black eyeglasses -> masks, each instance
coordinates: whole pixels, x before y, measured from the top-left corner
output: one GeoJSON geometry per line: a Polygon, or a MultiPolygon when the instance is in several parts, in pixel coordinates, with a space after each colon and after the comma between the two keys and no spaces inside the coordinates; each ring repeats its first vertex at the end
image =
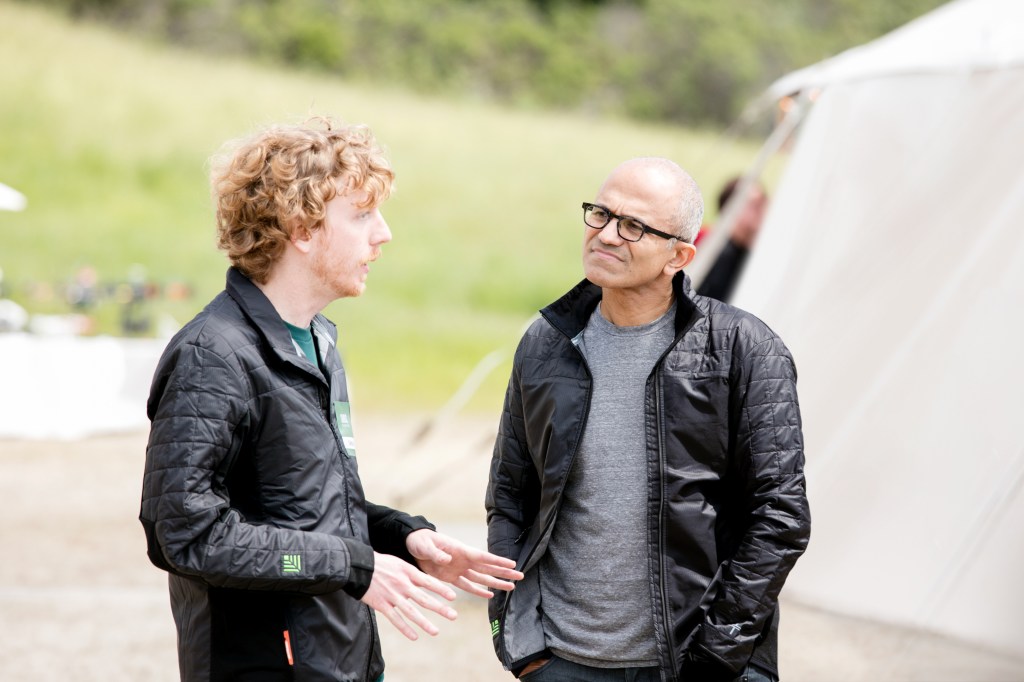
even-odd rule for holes
{"type": "Polygon", "coordinates": [[[596,229],[603,229],[614,218],[617,222],[617,233],[624,241],[637,242],[641,240],[645,233],[650,233],[667,240],[680,239],[680,237],[652,228],[636,218],[617,215],[606,208],[589,202],[583,202],[582,206],[584,213],[584,221],[587,226],[596,229]]]}

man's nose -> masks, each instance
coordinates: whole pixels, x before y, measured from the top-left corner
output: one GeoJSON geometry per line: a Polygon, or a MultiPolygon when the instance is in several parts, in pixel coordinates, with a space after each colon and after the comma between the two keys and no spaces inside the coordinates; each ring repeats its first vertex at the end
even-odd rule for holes
{"type": "Polygon", "coordinates": [[[379,219],[379,224],[374,234],[374,244],[379,245],[392,241],[392,235],[389,226],[383,216],[381,215],[379,219]]]}
{"type": "Polygon", "coordinates": [[[618,233],[618,218],[613,218],[600,230],[599,237],[602,242],[610,244],[617,244],[622,242],[622,238],[618,233]]]}

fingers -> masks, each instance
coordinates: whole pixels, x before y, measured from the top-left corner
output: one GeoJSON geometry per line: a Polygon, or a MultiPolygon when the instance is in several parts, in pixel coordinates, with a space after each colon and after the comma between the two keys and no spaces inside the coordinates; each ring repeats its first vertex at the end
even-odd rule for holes
{"type": "MultiPolygon", "coordinates": [[[[436,636],[439,631],[437,627],[427,619],[425,615],[417,606],[414,598],[410,597],[403,600],[397,604],[393,611],[400,613],[402,617],[409,620],[423,631],[432,636],[436,636]]],[[[438,607],[442,606],[436,600],[432,600],[438,607]]]]}
{"type": "MultiPolygon", "coordinates": [[[[450,620],[455,620],[457,617],[457,612],[452,608],[440,602],[422,590],[416,590],[407,598],[406,603],[413,608],[417,614],[421,614],[415,605],[416,605],[434,612],[450,620]]],[[[455,594],[449,589],[453,599],[455,594]]]]}
{"type": "Polygon", "coordinates": [[[461,589],[470,594],[487,599],[493,597],[493,593],[486,588],[508,591],[514,590],[515,585],[514,583],[498,579],[488,574],[471,570],[467,570],[465,574],[459,577],[454,584],[461,589]]]}
{"type": "Polygon", "coordinates": [[[432,611],[450,620],[454,620],[458,616],[456,611],[433,596],[431,592],[450,600],[455,599],[455,593],[450,587],[430,576],[423,574],[414,567],[395,557],[377,554],[374,573],[369,588],[362,598],[364,602],[386,617],[410,641],[418,638],[416,627],[432,636],[438,634],[438,628],[428,620],[421,609],[432,611]]]}
{"type": "Polygon", "coordinates": [[[457,612],[453,609],[441,603],[421,590],[416,589],[409,596],[399,600],[388,608],[383,611],[388,620],[407,638],[414,641],[418,639],[418,634],[412,624],[431,636],[436,636],[440,630],[427,618],[420,608],[425,608],[441,615],[450,620],[456,620],[457,612]]]}
{"type": "Polygon", "coordinates": [[[414,641],[418,639],[418,634],[403,618],[397,604],[381,611],[385,616],[400,633],[408,639],[414,641]]]}
{"type": "MultiPolygon", "coordinates": [[[[503,580],[490,573],[481,572],[473,570],[466,571],[466,577],[475,582],[491,588],[507,591],[514,589],[515,584],[507,580],[503,580]]],[[[522,574],[514,571],[519,577],[515,579],[522,579],[522,574]]]]}
{"type": "Polygon", "coordinates": [[[511,562],[511,566],[493,564],[485,566],[481,573],[485,573],[496,578],[502,578],[506,580],[521,580],[525,577],[523,573],[515,569],[515,562],[511,562]]]}
{"type": "Polygon", "coordinates": [[[457,546],[457,550],[464,556],[466,560],[474,564],[492,566],[498,569],[514,569],[516,565],[516,561],[475,548],[453,541],[457,546]]]}
{"type": "Polygon", "coordinates": [[[493,593],[478,584],[473,582],[464,576],[461,576],[455,583],[459,588],[472,595],[487,599],[493,597],[493,593]]]}
{"type": "MultiPolygon", "coordinates": [[[[515,561],[486,551],[477,549],[452,540],[450,546],[446,548],[452,555],[452,567],[461,566],[468,570],[476,571],[482,574],[487,574],[508,580],[523,580],[523,574],[515,569],[516,565],[515,561]]],[[[511,589],[506,586],[500,589],[511,589]]],[[[447,540],[446,536],[439,536],[447,540]]]]}
{"type": "MultiPolygon", "coordinates": [[[[444,583],[449,583],[472,595],[486,599],[493,596],[491,589],[507,591],[514,589],[514,581],[523,579],[524,575],[515,569],[515,561],[462,543],[449,536],[427,530],[419,530],[407,536],[407,547],[420,560],[419,564],[425,574],[444,583]]],[[[432,584],[417,583],[449,599],[453,598],[454,592],[445,593],[432,584]]]]}
{"type": "MultiPolygon", "coordinates": [[[[415,641],[419,636],[416,630],[410,623],[414,624],[430,636],[436,636],[440,630],[431,622],[425,616],[418,608],[413,597],[410,597],[399,601],[383,611],[385,616],[406,638],[415,641]]],[[[453,615],[455,610],[448,609],[453,615]]],[[[435,601],[436,605],[443,607],[435,601]]],[[[451,620],[456,616],[452,615],[451,620]]]]}
{"type": "Polygon", "coordinates": [[[455,558],[472,564],[489,565],[502,568],[515,568],[516,562],[512,560],[466,544],[447,535],[435,531],[428,533],[421,533],[417,540],[429,541],[432,547],[446,556],[447,560],[439,563],[447,563],[455,558]]]}
{"type": "MultiPolygon", "coordinates": [[[[523,574],[515,569],[516,565],[514,560],[506,558],[481,550],[475,549],[464,545],[458,548],[470,569],[508,580],[523,580],[523,574]]],[[[511,589],[506,587],[504,589],[511,589]]]]}
{"type": "Polygon", "coordinates": [[[512,581],[523,580],[524,574],[512,568],[500,567],[487,564],[470,566],[463,571],[462,575],[472,581],[490,588],[508,591],[513,590],[516,584],[512,581]]]}
{"type": "Polygon", "coordinates": [[[514,560],[496,555],[485,551],[478,561],[492,566],[496,569],[508,569],[515,574],[522,578],[522,574],[515,570],[516,564],[514,560]]]}
{"type": "Polygon", "coordinates": [[[455,600],[456,596],[455,592],[443,582],[432,576],[417,571],[411,578],[413,584],[431,591],[449,601],[455,600]]]}

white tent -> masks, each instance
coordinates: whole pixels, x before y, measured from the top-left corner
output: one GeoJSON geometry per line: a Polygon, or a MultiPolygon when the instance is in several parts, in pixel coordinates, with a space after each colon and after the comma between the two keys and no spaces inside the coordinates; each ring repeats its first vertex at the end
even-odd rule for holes
{"type": "Polygon", "coordinates": [[[934,630],[1016,654],[1024,654],[1024,268],[1024,3],[1017,0],[956,0],[878,40],[781,79],[769,91],[774,96],[820,88],[820,93],[800,130],[759,239],[732,302],[756,313],[781,334],[796,358],[804,422],[813,527],[810,547],[785,587],[788,597],[836,611],[934,630]]]}

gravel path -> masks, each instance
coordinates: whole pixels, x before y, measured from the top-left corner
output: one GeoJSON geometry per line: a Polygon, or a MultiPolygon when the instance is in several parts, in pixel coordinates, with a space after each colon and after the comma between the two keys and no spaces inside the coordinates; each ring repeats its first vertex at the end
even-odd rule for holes
{"type": "MultiPolygon", "coordinates": [[[[0,566],[0,679],[5,682],[132,681],[159,682],[177,680],[175,641],[163,574],[148,563],[142,531],[137,518],[146,433],[134,432],[68,442],[0,440],[0,512],[4,553],[0,566]]],[[[994,682],[1024,681],[1024,661],[930,634],[832,615],[784,599],[781,650],[781,669],[787,681],[861,681],[896,680],[994,682]]],[[[412,438],[424,422],[411,418],[357,417],[361,473],[371,499],[428,515],[442,529],[476,543],[483,542],[483,486],[486,479],[493,419],[464,419],[438,426],[419,441],[412,438]]],[[[382,624],[388,682],[512,680],[493,657],[483,602],[462,596],[456,604],[461,616],[455,623],[441,623],[441,635],[409,643],[386,623],[382,624]]]]}

